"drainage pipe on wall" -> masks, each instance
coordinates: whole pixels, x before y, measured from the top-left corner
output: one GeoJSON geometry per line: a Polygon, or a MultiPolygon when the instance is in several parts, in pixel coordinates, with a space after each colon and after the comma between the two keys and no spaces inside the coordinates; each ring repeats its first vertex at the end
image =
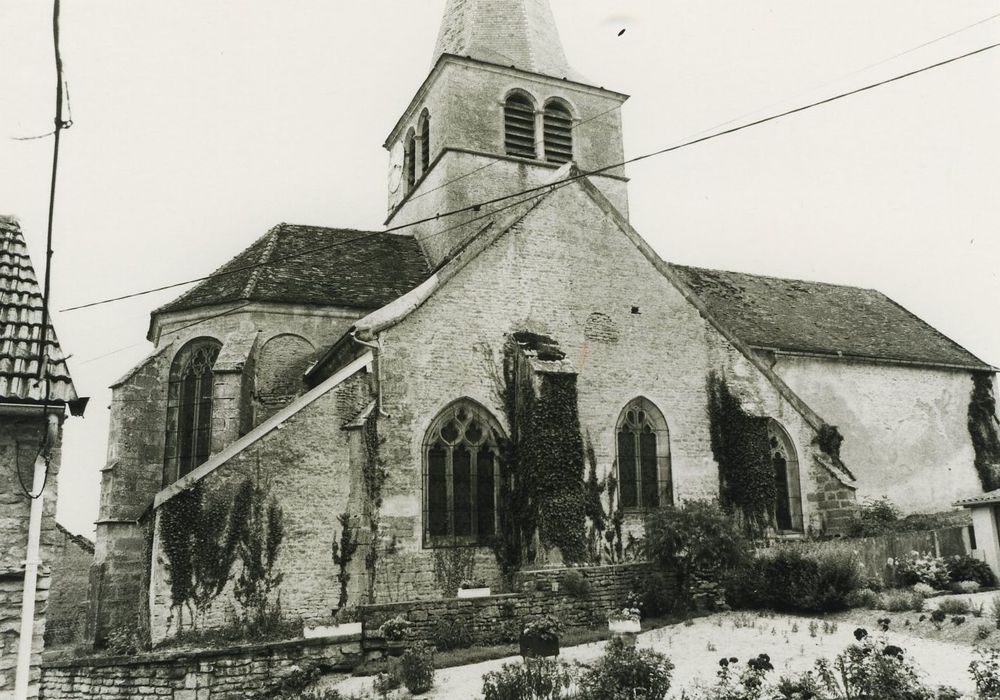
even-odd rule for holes
{"type": "Polygon", "coordinates": [[[32,651],[34,636],[35,608],[38,570],[40,563],[40,540],[43,509],[43,493],[46,481],[47,461],[58,438],[59,416],[53,412],[47,415],[47,433],[44,447],[36,458],[34,468],[32,494],[38,495],[31,500],[22,603],[20,632],[15,682],[15,700],[27,700],[28,694],[32,651]]]}

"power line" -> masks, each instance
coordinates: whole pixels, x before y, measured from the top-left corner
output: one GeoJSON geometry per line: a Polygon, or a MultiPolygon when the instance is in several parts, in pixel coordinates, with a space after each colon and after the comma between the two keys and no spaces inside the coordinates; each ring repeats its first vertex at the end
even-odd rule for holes
{"type": "MultiPolygon", "coordinates": [[[[386,228],[382,231],[369,233],[349,240],[305,250],[279,259],[233,269],[154,288],[62,309],[68,311],[80,310],[166,290],[249,269],[282,262],[339,246],[361,241],[385,233],[391,233],[463,213],[479,212],[482,208],[505,202],[517,197],[554,190],[580,179],[600,174],[751,128],[831,103],[930,71],[1000,47],[999,42],[848,91],[721,131],[666,147],[592,170],[579,172],[556,182],[530,187],[519,191],[416,220],[409,223],[386,228]]],[[[484,216],[492,216],[497,212],[491,212],[484,216]]]]}

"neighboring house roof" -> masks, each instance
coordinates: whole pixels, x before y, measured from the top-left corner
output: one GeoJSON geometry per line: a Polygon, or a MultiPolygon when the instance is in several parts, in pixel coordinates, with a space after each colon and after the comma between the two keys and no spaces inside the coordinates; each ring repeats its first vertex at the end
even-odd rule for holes
{"type": "Polygon", "coordinates": [[[43,298],[18,221],[11,216],[0,216],[0,402],[41,403],[49,401],[59,405],[78,399],[50,318],[47,324],[45,352],[48,358],[48,397],[46,397],[46,382],[39,381],[39,372],[42,355],[41,341],[43,298]]]}
{"type": "Polygon", "coordinates": [[[417,242],[412,236],[288,224],[282,222],[196,286],[175,300],[157,309],[154,313],[169,312],[238,301],[251,301],[376,309],[397,298],[422,282],[431,272],[417,242]]]}
{"type": "Polygon", "coordinates": [[[957,501],[952,505],[966,507],[972,507],[980,505],[988,505],[1000,503],[1000,488],[972,497],[957,501]]]}
{"type": "Polygon", "coordinates": [[[982,370],[994,369],[877,290],[675,265],[670,266],[704,302],[716,318],[751,347],[799,353],[829,355],[982,370]]]}

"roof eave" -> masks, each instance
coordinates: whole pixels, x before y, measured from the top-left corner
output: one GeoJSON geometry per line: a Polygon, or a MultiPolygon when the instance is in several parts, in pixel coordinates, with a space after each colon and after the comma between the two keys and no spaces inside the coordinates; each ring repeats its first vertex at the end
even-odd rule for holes
{"type": "Polygon", "coordinates": [[[751,344],[750,346],[755,350],[773,353],[777,355],[782,355],[798,357],[807,357],[819,359],[842,360],[941,369],[964,371],[998,373],[1000,369],[984,363],[979,365],[941,362],[930,360],[916,360],[883,356],[861,355],[838,352],[827,352],[803,350],[791,348],[751,344]]]}

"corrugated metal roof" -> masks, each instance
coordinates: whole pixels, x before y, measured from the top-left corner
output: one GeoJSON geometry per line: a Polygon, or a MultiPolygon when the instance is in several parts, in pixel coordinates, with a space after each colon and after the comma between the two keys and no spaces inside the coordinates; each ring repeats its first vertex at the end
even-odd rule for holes
{"type": "MultiPolygon", "coordinates": [[[[42,360],[41,343],[43,295],[35,275],[19,223],[14,217],[0,215],[0,401],[36,403],[46,402],[45,382],[39,380],[39,365],[42,360]]],[[[50,320],[46,337],[46,354],[48,358],[49,401],[60,404],[75,400],[77,396],[61,349],[50,320]]]]}
{"type": "Polygon", "coordinates": [[[753,347],[786,351],[943,366],[990,371],[992,367],[883,294],[872,289],[671,265],[686,283],[704,302],[716,318],[744,342],[753,347]]]}

